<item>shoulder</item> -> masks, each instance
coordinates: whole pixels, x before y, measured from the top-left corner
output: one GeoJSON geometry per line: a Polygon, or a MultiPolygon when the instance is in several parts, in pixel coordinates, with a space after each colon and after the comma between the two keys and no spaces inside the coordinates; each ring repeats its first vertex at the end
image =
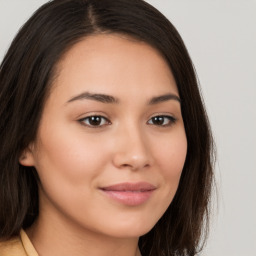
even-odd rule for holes
{"type": "Polygon", "coordinates": [[[12,239],[7,241],[0,241],[0,256],[27,256],[27,255],[22,244],[20,237],[16,237],[12,239]]]}

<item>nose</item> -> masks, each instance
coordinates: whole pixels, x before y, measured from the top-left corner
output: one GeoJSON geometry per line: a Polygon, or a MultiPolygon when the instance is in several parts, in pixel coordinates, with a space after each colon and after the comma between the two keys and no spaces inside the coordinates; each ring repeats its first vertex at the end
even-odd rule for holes
{"type": "Polygon", "coordinates": [[[147,168],[153,164],[153,159],[147,139],[145,134],[139,128],[135,127],[129,128],[130,129],[125,129],[117,134],[115,142],[115,152],[113,158],[113,163],[117,168],[124,169],[130,169],[134,171],[141,170],[147,168]]]}

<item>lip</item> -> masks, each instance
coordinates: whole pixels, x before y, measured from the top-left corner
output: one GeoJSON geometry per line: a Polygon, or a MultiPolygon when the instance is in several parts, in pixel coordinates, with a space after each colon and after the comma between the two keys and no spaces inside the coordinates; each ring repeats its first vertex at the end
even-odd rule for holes
{"type": "Polygon", "coordinates": [[[156,189],[156,186],[146,182],[139,182],[133,183],[128,182],[124,183],[121,183],[112,185],[105,187],[100,188],[101,191],[110,198],[122,204],[129,206],[137,206],[142,204],[146,202],[151,196],[156,189]]]}

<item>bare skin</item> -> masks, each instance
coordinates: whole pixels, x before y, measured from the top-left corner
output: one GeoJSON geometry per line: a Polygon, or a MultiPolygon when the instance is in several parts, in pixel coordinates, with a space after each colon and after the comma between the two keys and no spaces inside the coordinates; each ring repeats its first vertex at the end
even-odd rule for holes
{"type": "Polygon", "coordinates": [[[85,256],[139,256],[138,238],[150,231],[169,206],[176,192],[186,156],[187,143],[181,111],[177,87],[170,69],[158,51],[146,44],[118,35],[96,35],[88,37],[71,48],[58,64],[59,72],[53,83],[50,95],[45,105],[36,140],[25,151],[19,162],[26,166],[35,166],[40,179],[39,204],[39,216],[37,220],[27,232],[35,248],[40,256],[85,256]],[[112,191],[112,186],[122,183],[121,191],[112,191]],[[128,187],[131,191],[122,191],[128,187]]]}

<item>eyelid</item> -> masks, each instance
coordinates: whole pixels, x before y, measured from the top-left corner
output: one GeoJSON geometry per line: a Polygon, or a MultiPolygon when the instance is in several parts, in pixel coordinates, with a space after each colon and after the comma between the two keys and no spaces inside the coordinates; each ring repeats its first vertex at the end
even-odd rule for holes
{"type": "Polygon", "coordinates": [[[110,125],[111,123],[111,122],[108,118],[101,114],[92,113],[94,114],[90,114],[79,119],[78,118],[78,122],[87,127],[92,128],[101,128],[107,125],[110,125]],[[85,123],[85,120],[90,118],[94,118],[92,117],[97,117],[105,120],[106,122],[106,124],[96,125],[92,125],[85,123]]]}
{"type": "Polygon", "coordinates": [[[155,114],[149,118],[149,119],[147,123],[147,124],[152,125],[154,125],[160,127],[169,127],[175,124],[177,121],[178,120],[174,115],[170,114],[162,113],[158,113],[160,114],[155,114]],[[160,117],[169,119],[169,123],[167,124],[162,124],[164,125],[159,124],[158,126],[158,124],[150,123],[149,122],[152,121],[153,118],[158,118],[156,117],[160,117]]]}
{"type": "MultiPolygon", "coordinates": [[[[108,125],[112,124],[112,123],[109,118],[105,116],[106,115],[101,112],[99,113],[95,112],[93,113],[91,112],[86,115],[84,113],[83,117],[78,119],[77,121],[84,126],[91,128],[102,128],[108,125]],[[88,123],[84,120],[87,120],[87,122],[89,118],[94,118],[92,117],[96,117],[101,119],[102,120],[100,121],[105,120],[103,124],[101,124],[101,121],[98,125],[97,122],[97,120],[95,124],[95,125],[88,123]]],[[[155,113],[149,117],[147,122],[145,122],[149,125],[151,125],[164,128],[167,127],[169,127],[175,124],[178,119],[175,116],[175,115],[168,113],[155,113]],[[152,122],[153,118],[159,118],[169,119],[168,120],[167,124],[165,119],[164,122],[162,125],[161,122],[159,124],[152,122]]]]}

